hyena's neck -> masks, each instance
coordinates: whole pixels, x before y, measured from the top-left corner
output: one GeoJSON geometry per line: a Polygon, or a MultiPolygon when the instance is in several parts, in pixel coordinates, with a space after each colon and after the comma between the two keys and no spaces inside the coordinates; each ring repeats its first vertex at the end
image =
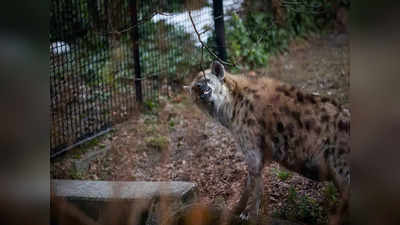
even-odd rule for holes
{"type": "Polygon", "coordinates": [[[237,88],[238,84],[236,80],[235,80],[233,76],[229,74],[225,76],[224,84],[226,88],[226,91],[224,99],[220,105],[216,108],[214,110],[213,117],[218,120],[221,124],[227,128],[231,128],[233,120],[234,103],[238,99],[234,99],[234,96],[232,96],[232,92],[237,88]]]}
{"type": "Polygon", "coordinates": [[[221,124],[227,128],[230,128],[232,123],[232,115],[233,107],[230,101],[224,101],[219,108],[214,111],[213,117],[221,123],[221,124]]]}

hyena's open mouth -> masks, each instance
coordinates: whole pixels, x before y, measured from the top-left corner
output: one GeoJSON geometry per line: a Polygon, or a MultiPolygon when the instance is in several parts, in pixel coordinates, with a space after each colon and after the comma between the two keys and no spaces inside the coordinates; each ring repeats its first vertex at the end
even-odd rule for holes
{"type": "Polygon", "coordinates": [[[205,100],[209,99],[212,93],[212,89],[210,88],[206,82],[201,82],[200,84],[200,82],[196,84],[197,90],[199,94],[201,100],[205,100]]]}
{"type": "Polygon", "coordinates": [[[209,86],[206,86],[205,91],[204,89],[203,94],[200,95],[200,99],[204,100],[209,98],[211,96],[212,90],[209,86]]]}

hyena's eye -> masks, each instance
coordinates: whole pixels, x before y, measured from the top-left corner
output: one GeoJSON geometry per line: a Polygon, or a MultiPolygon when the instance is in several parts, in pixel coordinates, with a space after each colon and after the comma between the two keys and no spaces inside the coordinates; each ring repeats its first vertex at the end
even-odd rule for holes
{"type": "Polygon", "coordinates": [[[212,81],[210,79],[206,78],[205,81],[206,83],[210,83],[212,81]]]}

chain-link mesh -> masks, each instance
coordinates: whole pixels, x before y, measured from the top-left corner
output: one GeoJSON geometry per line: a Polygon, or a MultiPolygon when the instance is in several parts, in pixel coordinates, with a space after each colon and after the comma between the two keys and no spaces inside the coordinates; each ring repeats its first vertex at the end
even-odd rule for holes
{"type": "MultiPolygon", "coordinates": [[[[212,0],[174,0],[170,1],[160,0],[135,1],[131,0],[50,0],[50,29],[49,33],[50,51],[51,134],[50,138],[51,155],[54,156],[106,131],[117,121],[123,121],[137,106],[137,97],[135,81],[140,80],[141,84],[141,93],[144,102],[155,101],[160,94],[167,94],[175,88],[174,84],[179,84],[185,76],[194,70],[198,70],[201,55],[200,46],[187,13],[188,8],[192,11],[192,16],[201,36],[202,40],[213,48],[215,44],[208,39],[213,36],[214,28],[212,12],[212,0]],[[138,38],[140,78],[138,78],[135,70],[133,29],[138,29],[138,38]],[[136,2],[137,14],[133,15],[132,8],[136,2]],[[133,24],[132,19],[136,15],[137,23],[133,24]]],[[[225,14],[229,9],[238,10],[242,1],[238,0],[228,0],[223,2],[225,14]]]]}

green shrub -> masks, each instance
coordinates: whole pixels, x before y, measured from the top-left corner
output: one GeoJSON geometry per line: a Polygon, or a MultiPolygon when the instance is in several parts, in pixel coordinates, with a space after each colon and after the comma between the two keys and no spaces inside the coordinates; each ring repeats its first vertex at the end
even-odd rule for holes
{"type": "Polygon", "coordinates": [[[289,171],[285,170],[281,170],[273,168],[272,171],[280,180],[285,181],[291,177],[292,175],[289,171]]]}
{"type": "Polygon", "coordinates": [[[329,183],[325,188],[324,191],[324,195],[327,202],[328,203],[328,207],[331,208],[335,206],[338,201],[338,192],[334,184],[333,183],[329,183]]]}
{"type": "Polygon", "coordinates": [[[145,108],[145,112],[151,114],[156,114],[157,110],[158,106],[159,108],[159,104],[157,100],[158,99],[147,99],[145,100],[144,100],[143,104],[145,108]]]}
{"type": "Polygon", "coordinates": [[[280,179],[283,181],[284,181],[291,177],[291,173],[287,171],[279,171],[277,175],[279,178],[280,179]]]}
{"type": "MultiPolygon", "coordinates": [[[[277,10],[281,10],[283,17],[279,23],[272,9],[268,7],[262,7],[256,6],[249,1],[248,8],[243,15],[239,16],[233,13],[231,18],[227,21],[226,36],[228,59],[239,65],[245,69],[252,69],[257,67],[266,66],[270,55],[288,50],[288,47],[291,40],[297,37],[305,37],[310,33],[323,31],[325,27],[334,21],[335,15],[333,4],[329,1],[323,4],[318,0],[300,0],[288,4],[283,3],[277,10]]],[[[271,2],[264,0],[265,4],[267,5],[271,2]]]]}
{"type": "Polygon", "coordinates": [[[169,144],[169,141],[167,137],[159,135],[160,136],[150,137],[145,138],[145,142],[148,147],[155,149],[159,151],[161,151],[167,149],[169,144]]]}
{"type": "Polygon", "coordinates": [[[232,18],[229,22],[229,25],[227,30],[228,34],[226,37],[229,55],[229,59],[234,62],[241,65],[252,68],[264,65],[266,64],[268,57],[268,52],[262,42],[257,41],[253,40],[252,36],[252,31],[248,29],[245,25],[243,21],[237,14],[233,14],[232,18]]]}
{"type": "Polygon", "coordinates": [[[169,123],[169,125],[172,129],[175,125],[175,121],[174,120],[170,120],[169,123]]]}

